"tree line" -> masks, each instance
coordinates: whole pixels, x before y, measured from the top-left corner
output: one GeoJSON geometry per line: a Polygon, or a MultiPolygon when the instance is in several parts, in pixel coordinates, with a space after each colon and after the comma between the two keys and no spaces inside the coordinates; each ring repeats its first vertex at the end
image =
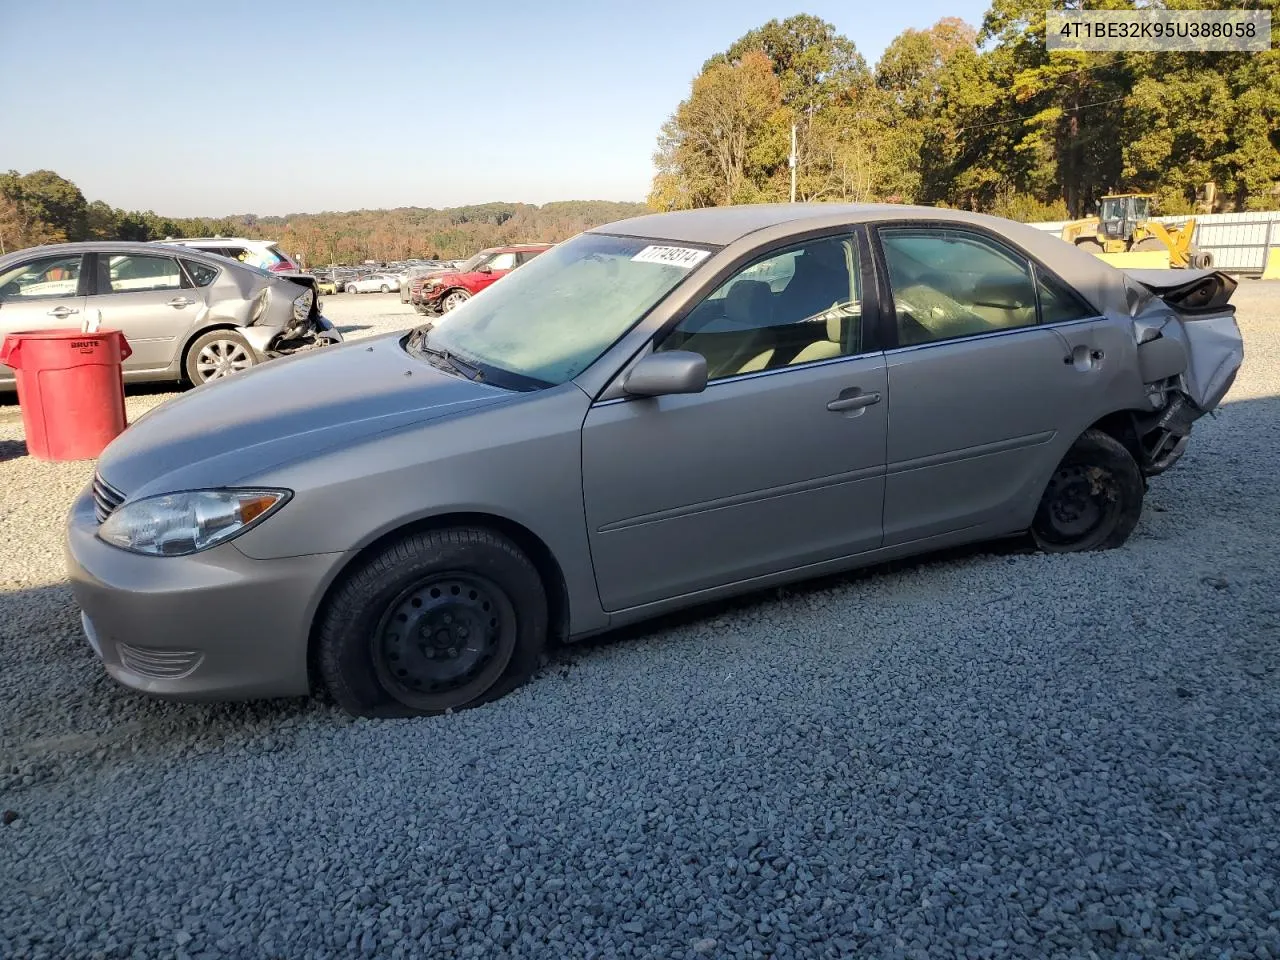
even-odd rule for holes
{"type": "Polygon", "coordinates": [[[415,258],[452,259],[466,257],[485,247],[514,242],[553,242],[563,240],[591,227],[646,211],[644,204],[603,201],[566,201],[543,204],[493,203],[439,209],[414,207],[263,217],[249,214],[215,218],[169,218],[150,211],[126,211],[97,200],[88,202],[76,184],[47,169],[21,174],[15,171],[0,174],[0,253],[44,243],[85,240],[151,240],[218,235],[277,240],[287,253],[301,256],[309,267],[415,258]]]}
{"type": "MultiPolygon", "coordinates": [[[[1048,220],[1085,215],[1108,192],[1151,192],[1160,213],[1188,213],[1213,189],[1217,209],[1273,209],[1280,205],[1280,49],[1261,53],[1101,53],[1046,50],[1045,9],[1079,9],[1081,0],[995,0],[978,28],[949,17],[924,30],[908,29],[895,38],[872,69],[851,41],[818,17],[802,14],[757,27],[708,60],[660,134],[649,205],[660,210],[789,199],[792,126],[796,136],[796,198],[802,201],[909,202],[990,212],[1021,220],[1048,220]]],[[[1183,8],[1235,7],[1229,0],[1165,0],[1159,6],[1183,8]]],[[[1152,5],[1128,0],[1098,0],[1088,8],[1127,9],[1152,5]]],[[[1254,0],[1249,6],[1269,9],[1280,23],[1280,0],[1254,0]]]]}

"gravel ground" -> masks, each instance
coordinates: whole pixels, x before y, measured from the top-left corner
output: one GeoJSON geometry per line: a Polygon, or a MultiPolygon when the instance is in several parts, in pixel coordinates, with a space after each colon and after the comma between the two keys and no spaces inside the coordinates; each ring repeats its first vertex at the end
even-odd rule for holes
{"type": "MultiPolygon", "coordinates": [[[[9,823],[0,827],[0,955],[30,957],[747,957],[1280,957],[1280,656],[1280,553],[1280,283],[1250,282],[1238,291],[1247,363],[1221,415],[1200,424],[1183,463],[1153,484],[1142,523],[1124,550],[1068,558],[973,550],[720,605],[566,651],[530,685],[485,708],[425,721],[358,722],[311,701],[194,707],[153,701],[115,687],[83,642],[62,573],[58,526],[89,464],[40,464],[22,455],[16,406],[0,406],[0,807],[9,823]]],[[[413,323],[393,297],[329,298],[326,311],[354,336],[413,323]]],[[[134,390],[133,415],[169,395],[134,390]]]]}

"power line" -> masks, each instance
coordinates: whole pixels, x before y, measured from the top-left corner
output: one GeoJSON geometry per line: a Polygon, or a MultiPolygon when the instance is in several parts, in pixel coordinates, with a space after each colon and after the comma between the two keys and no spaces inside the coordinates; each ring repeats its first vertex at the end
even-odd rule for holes
{"type": "MultiPolygon", "coordinates": [[[[955,132],[960,133],[969,130],[1016,123],[1025,123],[1030,118],[1024,117],[1017,117],[1008,119],[968,125],[956,128],[955,132]]],[[[1106,100],[1083,104],[1068,109],[1064,112],[1076,113],[1088,108],[1116,103],[1128,99],[1127,95],[1106,100]]]]}

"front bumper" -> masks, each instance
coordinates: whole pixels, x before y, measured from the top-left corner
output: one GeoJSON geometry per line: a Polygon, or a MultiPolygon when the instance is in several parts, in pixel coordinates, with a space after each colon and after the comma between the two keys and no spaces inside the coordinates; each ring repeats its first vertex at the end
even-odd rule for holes
{"type": "Polygon", "coordinates": [[[447,288],[442,286],[423,291],[420,304],[430,311],[439,313],[441,309],[441,303],[447,290],[456,288],[447,288]]]}
{"type": "Polygon", "coordinates": [[[304,695],[309,692],[308,645],[311,626],[319,600],[342,558],[341,553],[262,561],[249,559],[230,542],[194,556],[162,558],[136,555],[99,541],[90,486],[76,499],[67,521],[65,548],[68,572],[87,638],[111,676],[125,686],[153,695],[190,700],[222,700],[304,695]]]}

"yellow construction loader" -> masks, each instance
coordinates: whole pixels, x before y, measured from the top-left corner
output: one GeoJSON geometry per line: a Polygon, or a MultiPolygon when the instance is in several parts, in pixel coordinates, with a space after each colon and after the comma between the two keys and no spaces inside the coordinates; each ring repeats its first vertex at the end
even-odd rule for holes
{"type": "Polygon", "coordinates": [[[1062,229],[1061,238],[1095,255],[1167,251],[1171,268],[1207,268],[1212,266],[1212,255],[1197,248],[1193,242],[1196,221],[1193,217],[1180,224],[1164,224],[1150,218],[1152,196],[1148,194],[1121,194],[1102,197],[1098,215],[1069,222],[1062,229]]]}

